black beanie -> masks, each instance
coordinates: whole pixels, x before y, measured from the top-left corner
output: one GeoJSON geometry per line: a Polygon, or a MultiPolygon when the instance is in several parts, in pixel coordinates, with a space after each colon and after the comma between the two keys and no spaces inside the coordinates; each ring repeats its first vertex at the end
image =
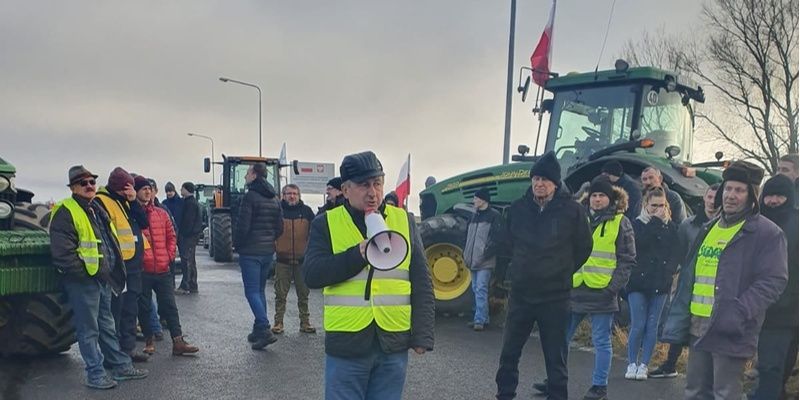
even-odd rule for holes
{"type": "Polygon", "coordinates": [[[187,190],[189,193],[194,194],[195,190],[195,185],[191,182],[185,182],[182,184],[182,188],[187,190]]]}
{"type": "Polygon", "coordinates": [[[557,159],[553,151],[550,151],[543,155],[532,167],[530,171],[530,177],[539,176],[547,179],[553,182],[556,186],[560,186],[561,182],[561,169],[557,159]]]}
{"type": "Polygon", "coordinates": [[[765,184],[763,188],[762,196],[776,195],[785,196],[788,202],[793,204],[795,195],[797,189],[791,179],[783,175],[779,174],[769,179],[765,184]]]}
{"type": "Polygon", "coordinates": [[[176,192],[174,184],[171,182],[167,182],[164,187],[165,191],[168,192],[176,192]]]}
{"type": "Polygon", "coordinates": [[[611,160],[613,161],[609,161],[602,166],[601,172],[603,172],[616,177],[622,177],[623,173],[623,168],[620,162],[615,160],[611,160]]]}
{"type": "Polygon", "coordinates": [[[327,182],[327,186],[330,186],[340,191],[341,191],[342,181],[343,180],[339,177],[335,177],[333,178],[327,182]]]}
{"type": "Polygon", "coordinates": [[[599,176],[592,180],[589,191],[589,195],[596,193],[602,193],[606,195],[613,203],[616,199],[616,195],[612,185],[608,178],[601,176],[599,176]]]}
{"type": "Polygon", "coordinates": [[[487,188],[481,188],[481,189],[476,192],[475,191],[474,197],[476,197],[482,200],[487,202],[491,202],[491,196],[487,188]]]}

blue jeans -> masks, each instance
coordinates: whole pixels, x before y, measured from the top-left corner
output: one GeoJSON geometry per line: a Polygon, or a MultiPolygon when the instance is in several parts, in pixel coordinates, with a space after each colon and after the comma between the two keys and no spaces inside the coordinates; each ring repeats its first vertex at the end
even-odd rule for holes
{"type": "Polygon", "coordinates": [[[128,368],[132,366],[130,357],[121,351],[115,329],[115,323],[111,311],[111,291],[109,285],[92,279],[85,281],[77,282],[67,281],[63,282],[63,289],[67,296],[68,302],[73,311],[72,323],[74,325],[81,355],[86,365],[87,380],[91,382],[99,380],[106,375],[103,365],[104,359],[115,370],[128,368]]]}
{"type": "Polygon", "coordinates": [[[149,321],[152,330],[154,334],[162,334],[163,332],[162,326],[160,320],[158,313],[157,303],[155,299],[153,294],[151,294],[151,309],[149,321]]]}
{"type": "Polygon", "coordinates": [[[325,400],[398,400],[402,398],[408,360],[408,351],[390,354],[386,354],[381,351],[376,339],[371,353],[363,357],[357,358],[342,358],[326,355],[325,378],[325,400]]]}
{"type": "Polygon", "coordinates": [[[254,320],[253,331],[258,330],[262,331],[268,329],[270,325],[267,314],[267,302],[265,292],[267,279],[271,271],[273,259],[273,254],[261,256],[253,256],[239,255],[239,262],[242,273],[242,277],[245,295],[254,316],[254,320]]]}
{"type": "Polygon", "coordinates": [[[649,296],[641,292],[630,292],[627,299],[630,309],[630,329],[628,341],[628,363],[643,364],[648,365],[657,341],[658,329],[662,310],[667,298],[667,294],[660,294],[649,296]],[[639,358],[640,352],[641,348],[641,359],[639,358]]]}
{"type": "Polygon", "coordinates": [[[484,325],[489,323],[488,291],[492,270],[490,269],[483,269],[481,270],[471,270],[472,279],[471,283],[473,292],[475,297],[475,306],[474,323],[484,325]]]}
{"type": "Polygon", "coordinates": [[[595,350],[595,364],[592,376],[592,385],[601,386],[607,386],[609,372],[611,367],[612,357],[611,330],[613,322],[613,313],[596,313],[590,314],[576,313],[572,313],[571,321],[567,337],[571,341],[575,331],[582,320],[587,316],[590,318],[592,327],[592,340],[595,350]]]}

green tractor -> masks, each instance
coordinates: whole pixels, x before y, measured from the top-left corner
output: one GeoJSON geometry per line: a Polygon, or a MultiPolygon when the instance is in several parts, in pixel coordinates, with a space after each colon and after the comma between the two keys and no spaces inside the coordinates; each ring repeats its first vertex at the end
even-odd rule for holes
{"type": "Polygon", "coordinates": [[[33,193],[15,188],[14,181],[16,170],[14,166],[0,158],[0,356],[22,355],[27,356],[65,352],[77,340],[70,320],[72,312],[58,288],[56,272],[51,263],[50,254],[50,243],[48,231],[50,210],[45,204],[31,204],[33,193]]]}
{"type": "MultiPolygon", "coordinates": [[[[543,88],[553,96],[541,102],[534,111],[550,113],[544,151],[554,151],[559,158],[565,185],[574,192],[600,172],[602,165],[611,160],[620,161],[626,174],[637,178],[645,167],[654,166],[660,170],[668,186],[681,195],[690,211],[702,203],[702,197],[709,184],[721,181],[721,153],[717,154],[718,161],[694,165],[690,164],[694,124],[692,101],[704,102],[703,90],[676,73],[650,67],[628,68],[626,63],[620,61],[614,70],[570,74],[549,79],[543,88]]],[[[529,171],[537,156],[527,156],[530,148],[519,145],[519,154],[512,157],[513,163],[479,169],[438,182],[420,193],[421,234],[431,272],[438,310],[445,312],[459,312],[470,309],[473,301],[470,270],[464,264],[462,252],[465,240],[467,223],[472,213],[471,201],[476,191],[485,187],[492,194],[492,205],[502,212],[515,200],[521,197],[530,185],[529,171]]],[[[496,273],[496,280],[502,279],[502,259],[496,273]]],[[[519,89],[526,94],[530,80],[519,89]]]]}
{"type": "MultiPolygon", "coordinates": [[[[233,240],[232,233],[235,229],[239,206],[246,191],[245,175],[250,167],[255,164],[266,163],[268,172],[266,180],[279,191],[280,185],[280,168],[286,166],[280,164],[278,159],[243,156],[223,156],[223,161],[217,164],[223,165],[223,181],[214,194],[213,198],[208,204],[209,255],[217,262],[229,262],[233,260],[233,240]]],[[[204,161],[204,169],[207,174],[211,169],[211,160],[207,157],[204,161]]]]}

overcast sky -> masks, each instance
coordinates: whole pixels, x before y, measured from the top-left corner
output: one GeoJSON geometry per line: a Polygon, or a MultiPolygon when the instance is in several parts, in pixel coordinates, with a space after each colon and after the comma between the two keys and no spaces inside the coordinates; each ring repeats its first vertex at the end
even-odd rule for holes
{"type": "MultiPolygon", "coordinates": [[[[217,81],[220,75],[259,84],[263,90],[263,134],[265,155],[277,157],[282,143],[286,142],[290,159],[337,163],[346,154],[373,149],[386,167],[388,186],[393,186],[405,155],[412,153],[412,209],[427,176],[444,177],[501,162],[510,1],[464,0],[416,1],[188,1],[0,1],[0,156],[16,165],[18,186],[36,191],[38,202],[65,197],[67,168],[81,163],[105,179],[116,165],[159,181],[212,181],[202,170],[202,159],[210,153],[209,142],[185,136],[188,131],[214,136],[217,154],[257,155],[258,131],[257,92],[252,88],[217,81]]],[[[597,60],[612,0],[560,0],[556,14],[552,70],[560,72],[593,70],[597,60]]],[[[696,0],[618,0],[601,68],[611,68],[625,41],[648,29],[665,26],[668,32],[684,29],[699,15],[701,5],[696,0]]],[[[551,2],[547,0],[518,0],[515,70],[525,64],[543,29],[551,2]]],[[[536,126],[530,105],[514,97],[512,150],[520,143],[532,144],[536,126]]]]}

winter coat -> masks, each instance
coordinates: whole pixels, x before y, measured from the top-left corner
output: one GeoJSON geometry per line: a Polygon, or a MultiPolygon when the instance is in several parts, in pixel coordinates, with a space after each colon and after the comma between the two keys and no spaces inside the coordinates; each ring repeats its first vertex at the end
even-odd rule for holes
{"type": "Polygon", "coordinates": [[[143,271],[148,274],[163,274],[169,272],[169,266],[176,256],[176,246],[177,240],[170,217],[166,211],[152,203],[144,207],[149,223],[149,227],[142,232],[150,243],[150,248],[145,250],[144,254],[143,271]]]}
{"type": "Polygon", "coordinates": [[[234,245],[239,255],[259,256],[270,255],[275,252],[275,241],[283,232],[282,209],[274,188],[262,178],[258,178],[248,185],[248,191],[244,196],[241,203],[234,236],[234,245]]]}
{"type": "Polygon", "coordinates": [[[293,265],[302,264],[304,255],[307,245],[311,222],[315,217],[313,210],[301,201],[296,205],[291,206],[284,199],[281,204],[283,215],[283,232],[278,238],[275,246],[276,248],[277,260],[282,263],[293,265]]]}
{"type": "Polygon", "coordinates": [[[638,218],[633,221],[633,227],[635,234],[636,256],[636,263],[632,269],[626,292],[640,292],[649,296],[665,294],[670,294],[673,280],[681,255],[678,237],[678,230],[675,222],[671,221],[666,224],[656,217],[652,217],[647,224],[638,218]]]}
{"type": "Polygon", "coordinates": [[[119,245],[112,231],[110,218],[96,199],[90,202],[73,194],[72,198],[75,199],[88,216],[96,237],[100,241],[100,252],[103,256],[100,260],[98,272],[92,277],[88,275],[84,262],[79,257],[77,251],[79,244],[79,238],[73,222],[71,213],[63,206],[56,210],[51,220],[50,227],[50,244],[52,263],[61,275],[61,279],[65,281],[80,282],[95,279],[101,282],[108,283],[116,294],[120,293],[125,285],[126,271],[119,245]]]}
{"type": "Polygon", "coordinates": [[[671,213],[671,219],[677,223],[681,223],[686,219],[686,215],[685,204],[679,194],[673,191],[664,183],[663,186],[664,187],[671,213]]]}
{"type": "Polygon", "coordinates": [[[468,224],[466,242],[463,253],[466,265],[472,270],[493,269],[496,264],[496,257],[498,248],[502,242],[503,227],[502,226],[502,215],[496,210],[490,207],[485,210],[476,211],[471,218],[468,224]]]}
{"type": "Polygon", "coordinates": [[[511,294],[530,304],[539,304],[569,299],[572,286],[572,275],[587,261],[592,249],[592,234],[584,207],[572,200],[570,193],[562,187],[555,193],[553,198],[543,208],[536,203],[531,187],[527,190],[523,197],[513,202],[507,211],[506,228],[506,240],[512,260],[508,272],[508,278],[511,282],[511,294]]]}
{"type": "MultiPolygon", "coordinates": [[[[778,226],[759,214],[754,214],[747,217],[744,224],[720,255],[715,284],[715,301],[707,330],[693,345],[696,349],[735,358],[749,358],[755,354],[760,330],[768,307],[778,299],[787,282],[787,250],[785,237],[778,226]]],[[[689,344],[692,317],[690,310],[695,274],[696,255],[701,244],[718,218],[707,223],[691,246],[688,256],[679,276],[678,286],[663,327],[661,340],[668,343],[689,344]]]]}
{"type": "MultiPolygon", "coordinates": [[[[148,224],[147,218],[145,213],[141,206],[136,201],[130,202],[115,192],[111,192],[101,187],[96,196],[106,196],[119,204],[128,216],[127,221],[131,228],[132,233],[136,239],[134,256],[130,259],[124,261],[127,273],[141,272],[144,252],[145,250],[144,241],[142,230],[147,228],[148,224]]],[[[97,202],[111,218],[111,215],[103,202],[98,200],[97,202]]],[[[112,217],[112,224],[115,223],[112,217]]]]}
{"type": "Polygon", "coordinates": [[[182,221],[183,199],[176,193],[172,198],[167,198],[163,201],[163,205],[169,209],[172,216],[176,224],[175,225],[176,231],[179,231],[179,225],[182,221]]]}
{"type": "Polygon", "coordinates": [[[316,215],[318,216],[325,213],[325,212],[341,205],[345,204],[346,201],[343,195],[340,195],[336,197],[334,202],[330,203],[326,202],[322,207],[319,207],[316,215]]]}
{"type": "MultiPolygon", "coordinates": [[[[618,186],[612,186],[616,196],[616,201],[603,211],[590,215],[590,221],[592,232],[598,229],[605,230],[605,224],[619,214],[623,214],[617,238],[615,243],[617,264],[610,281],[607,287],[600,289],[594,289],[584,285],[572,289],[570,298],[572,311],[576,313],[613,313],[619,311],[618,294],[626,286],[632,269],[636,264],[636,248],[632,224],[624,215],[628,205],[627,193],[618,186]]],[[[589,194],[582,201],[583,207],[588,210],[589,194]]]]}
{"type": "Polygon", "coordinates": [[[704,209],[700,208],[694,215],[686,219],[678,225],[679,263],[687,259],[689,248],[701,231],[704,225],[709,222],[709,218],[705,213],[704,209]]]}
{"type": "Polygon", "coordinates": [[[799,265],[798,256],[800,252],[798,248],[799,240],[798,231],[800,223],[798,219],[798,209],[792,205],[793,200],[789,199],[782,207],[770,208],[762,204],[761,208],[763,215],[778,225],[783,231],[786,237],[788,253],[788,283],[785,289],[781,294],[777,302],[768,308],[763,327],[765,329],[782,329],[791,328],[796,330],[798,326],[798,307],[800,284],[798,280],[799,265]]]}
{"type": "MultiPolygon", "coordinates": [[[[358,332],[325,332],[325,348],[328,355],[345,358],[363,357],[369,353],[377,340],[383,352],[388,354],[402,352],[418,347],[432,350],[434,345],[434,298],[431,279],[423,247],[413,215],[408,213],[411,249],[410,256],[409,279],[411,283],[411,330],[403,332],[388,332],[383,330],[374,322],[366,328],[358,332]]],[[[367,263],[361,255],[358,244],[344,252],[334,255],[333,252],[327,217],[323,214],[312,221],[309,243],[305,254],[304,273],[305,282],[309,288],[321,288],[346,281],[361,272],[367,263]]],[[[364,237],[366,235],[366,226],[364,220],[364,213],[354,209],[346,204],[347,209],[354,223],[364,237]]],[[[381,205],[380,212],[384,213],[385,205],[381,205]]]]}
{"type": "Polygon", "coordinates": [[[202,215],[199,204],[194,195],[191,195],[184,198],[178,232],[181,238],[196,238],[203,232],[203,226],[202,215]]]}
{"type": "Polygon", "coordinates": [[[613,185],[618,186],[625,190],[625,191],[628,196],[628,202],[629,206],[624,215],[632,222],[639,215],[642,196],[642,191],[641,184],[626,174],[623,174],[618,181],[613,185]]]}

